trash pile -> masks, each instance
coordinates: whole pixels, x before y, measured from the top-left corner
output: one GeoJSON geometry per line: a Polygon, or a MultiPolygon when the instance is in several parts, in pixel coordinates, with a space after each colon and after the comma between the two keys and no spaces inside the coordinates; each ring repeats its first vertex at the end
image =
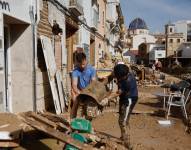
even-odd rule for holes
{"type": "MultiPolygon", "coordinates": [[[[84,149],[88,150],[95,149],[93,150],[100,149],[125,149],[121,143],[120,145],[120,140],[114,140],[110,139],[106,136],[101,134],[93,129],[91,122],[85,119],[81,118],[75,118],[69,122],[64,115],[57,115],[47,112],[40,113],[28,112],[24,112],[26,113],[21,113],[17,115],[11,114],[7,114],[11,118],[15,117],[15,124],[11,125],[10,121],[8,122],[5,121],[4,124],[0,126],[0,147],[8,148],[9,147],[19,147],[22,142],[28,140],[22,135],[30,134],[31,130],[35,130],[38,133],[43,133],[46,138],[50,137],[59,141],[63,144],[62,149],[69,150],[77,150],[84,149]],[[7,140],[4,132],[8,128],[4,128],[10,125],[12,126],[16,125],[13,130],[8,130],[6,134],[10,136],[7,140]],[[4,140],[2,135],[4,134],[4,140]]],[[[33,136],[35,135],[30,135],[33,136]]]]}
{"type": "Polygon", "coordinates": [[[151,68],[145,67],[141,65],[137,65],[134,64],[130,65],[130,67],[132,71],[135,75],[138,82],[138,85],[145,86],[157,86],[163,83],[165,79],[165,75],[162,73],[156,72],[158,71],[153,71],[151,68]]]}

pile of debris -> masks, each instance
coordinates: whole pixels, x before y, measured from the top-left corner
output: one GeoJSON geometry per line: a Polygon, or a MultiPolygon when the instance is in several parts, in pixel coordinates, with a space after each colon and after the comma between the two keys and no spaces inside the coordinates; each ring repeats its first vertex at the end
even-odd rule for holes
{"type": "Polygon", "coordinates": [[[158,71],[153,71],[152,69],[148,67],[144,67],[143,65],[139,65],[131,64],[130,67],[132,71],[135,75],[138,82],[138,85],[147,86],[158,86],[162,83],[163,83],[165,79],[165,75],[162,73],[156,72],[158,71]]]}
{"type": "MultiPolygon", "coordinates": [[[[21,113],[17,115],[11,114],[6,114],[10,119],[4,121],[4,126],[1,122],[0,131],[0,147],[18,147],[22,142],[27,140],[24,135],[30,133],[31,130],[38,131],[37,133],[43,133],[46,138],[50,137],[62,143],[62,149],[69,150],[88,149],[86,150],[95,149],[93,150],[100,149],[111,149],[109,150],[116,149],[114,150],[121,149],[125,149],[119,139],[110,139],[106,136],[98,132],[94,131],[90,121],[82,118],[78,118],[74,119],[70,122],[66,119],[67,117],[63,115],[57,115],[50,113],[46,112],[42,113],[26,112],[25,113],[21,113]],[[14,121],[14,123],[11,123],[10,120],[14,121]]],[[[35,135],[30,135],[33,136],[35,135]]]]}

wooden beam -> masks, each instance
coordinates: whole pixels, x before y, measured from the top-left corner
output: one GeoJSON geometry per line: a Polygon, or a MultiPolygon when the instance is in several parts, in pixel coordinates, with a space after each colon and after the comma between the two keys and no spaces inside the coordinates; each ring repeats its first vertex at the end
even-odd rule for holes
{"type": "Polygon", "coordinates": [[[131,113],[135,114],[154,114],[156,112],[152,110],[147,110],[143,111],[139,110],[132,110],[134,111],[131,113]]]}
{"type": "Polygon", "coordinates": [[[41,122],[55,129],[61,129],[67,131],[71,131],[71,129],[63,124],[55,123],[55,122],[50,120],[45,117],[40,115],[33,112],[29,112],[24,114],[28,117],[32,117],[36,120],[41,122]]]}
{"type": "Polygon", "coordinates": [[[19,145],[19,139],[15,139],[17,140],[0,140],[0,147],[4,148],[2,147],[7,148],[12,148],[10,147],[14,148],[12,147],[18,147],[19,145]]]}
{"type": "Polygon", "coordinates": [[[70,125],[70,124],[63,116],[54,114],[49,112],[44,112],[39,114],[44,117],[45,117],[54,122],[60,122],[67,126],[68,128],[70,125]]]}
{"type": "Polygon", "coordinates": [[[49,135],[53,137],[58,140],[71,145],[79,149],[87,150],[91,150],[92,148],[91,146],[78,142],[80,141],[75,140],[70,136],[61,132],[58,131],[53,128],[51,128],[51,127],[36,120],[32,120],[31,118],[24,116],[23,117],[23,121],[32,127],[49,135]]]}

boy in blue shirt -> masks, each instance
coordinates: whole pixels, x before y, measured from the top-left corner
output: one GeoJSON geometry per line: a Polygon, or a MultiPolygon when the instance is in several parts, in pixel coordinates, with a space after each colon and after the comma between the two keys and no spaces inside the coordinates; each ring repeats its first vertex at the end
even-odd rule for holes
{"type": "Polygon", "coordinates": [[[114,75],[117,79],[118,89],[118,93],[120,98],[119,101],[119,120],[118,120],[121,131],[121,140],[123,140],[125,144],[125,145],[129,147],[130,142],[129,135],[129,120],[130,114],[132,111],[134,107],[137,102],[138,98],[138,92],[136,80],[133,74],[129,72],[129,68],[125,65],[123,64],[119,64],[114,67],[114,75]]]}
{"type": "Polygon", "coordinates": [[[71,118],[75,118],[77,115],[77,111],[79,103],[79,100],[75,98],[80,94],[80,91],[87,87],[91,82],[92,81],[96,79],[96,71],[91,65],[87,64],[86,56],[85,53],[81,52],[79,53],[77,53],[75,57],[76,61],[76,66],[73,71],[72,74],[72,97],[73,105],[71,111],[71,118]]]}

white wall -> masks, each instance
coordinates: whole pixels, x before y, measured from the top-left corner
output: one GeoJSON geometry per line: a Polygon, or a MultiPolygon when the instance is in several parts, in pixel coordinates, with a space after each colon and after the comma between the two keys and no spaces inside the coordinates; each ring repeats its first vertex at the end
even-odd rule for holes
{"type": "MultiPolygon", "coordinates": [[[[83,15],[86,24],[89,26],[91,25],[91,8],[92,10],[91,4],[91,0],[86,1],[82,0],[79,0],[79,1],[83,8],[84,16],[83,15]]],[[[83,25],[81,25],[79,30],[79,34],[80,38],[79,36],[80,41],[79,42],[80,46],[83,46],[84,43],[90,45],[90,32],[88,31],[87,30],[83,25]]]]}
{"type": "Polygon", "coordinates": [[[116,7],[116,3],[108,3],[106,6],[106,19],[108,19],[110,21],[114,21],[115,22],[116,21],[118,17],[116,7]]]}
{"type": "Polygon", "coordinates": [[[12,25],[11,28],[11,49],[10,47],[11,53],[11,70],[12,76],[11,74],[12,86],[12,100],[11,111],[14,112],[21,112],[26,111],[33,110],[33,93],[32,91],[33,87],[32,82],[33,84],[32,75],[32,34],[31,27],[28,25],[21,25],[17,24],[19,25],[12,25]]]}
{"type": "Polygon", "coordinates": [[[175,32],[179,33],[183,33],[184,37],[184,38],[187,42],[187,23],[185,22],[181,22],[179,23],[175,23],[175,32]]]}
{"type": "Polygon", "coordinates": [[[69,4],[70,0],[56,0],[59,2],[64,6],[67,7],[69,7],[69,4]]]}
{"type": "MultiPolygon", "coordinates": [[[[34,0],[3,0],[0,2],[6,2],[7,4],[6,11],[5,9],[0,9],[0,13],[3,13],[23,21],[28,23],[32,22],[30,21],[29,8],[29,7],[34,4],[34,0]]],[[[2,8],[2,6],[0,6],[0,8],[2,8]]]]}
{"type": "Polygon", "coordinates": [[[184,43],[182,44],[181,44],[177,51],[181,51],[180,50],[182,51],[182,56],[180,57],[187,58],[191,58],[191,43],[184,43]]]}
{"type": "Polygon", "coordinates": [[[133,47],[130,49],[134,50],[138,50],[139,45],[143,43],[155,43],[156,41],[155,37],[147,34],[140,34],[142,35],[137,35],[133,37],[133,47]]]}
{"type": "Polygon", "coordinates": [[[158,44],[152,43],[154,44],[149,44],[147,45],[149,53],[149,60],[154,60],[162,58],[165,58],[166,57],[166,53],[164,45],[160,44],[158,44]]]}

